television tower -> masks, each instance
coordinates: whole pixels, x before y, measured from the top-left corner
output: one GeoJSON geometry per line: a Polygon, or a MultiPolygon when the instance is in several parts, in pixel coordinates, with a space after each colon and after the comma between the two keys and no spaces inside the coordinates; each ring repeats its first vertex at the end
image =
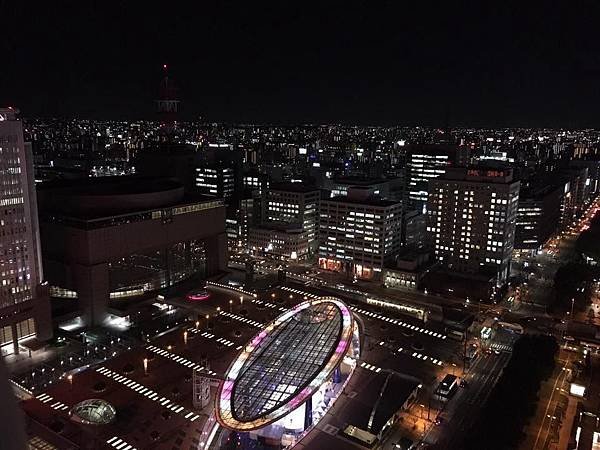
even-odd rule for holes
{"type": "Polygon", "coordinates": [[[157,112],[159,116],[161,124],[161,137],[165,140],[171,140],[175,127],[179,103],[178,94],[178,90],[175,86],[174,82],[169,78],[167,64],[163,64],[163,68],[164,76],[161,82],[159,92],[159,99],[156,100],[157,106],[157,112]]]}

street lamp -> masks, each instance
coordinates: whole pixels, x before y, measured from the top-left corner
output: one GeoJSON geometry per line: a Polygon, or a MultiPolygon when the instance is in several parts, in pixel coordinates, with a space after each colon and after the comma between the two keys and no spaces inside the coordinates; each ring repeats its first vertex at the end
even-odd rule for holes
{"type": "Polygon", "coordinates": [[[196,321],[195,324],[197,331],[199,328],[200,322],[198,321],[196,321]]]}
{"type": "Polygon", "coordinates": [[[146,377],[148,374],[148,358],[143,358],[143,362],[144,374],[146,377]]]}
{"type": "Polygon", "coordinates": [[[243,304],[244,299],[243,295],[240,295],[240,306],[244,305],[243,304]]]}
{"type": "Polygon", "coordinates": [[[232,313],[233,304],[233,300],[231,298],[229,301],[230,308],[228,309],[230,309],[230,313],[232,313]]]}
{"type": "Polygon", "coordinates": [[[187,345],[188,337],[188,332],[186,329],[183,334],[184,344],[187,345]]]}
{"type": "Polygon", "coordinates": [[[208,313],[205,317],[206,318],[207,328],[207,332],[209,328],[209,322],[210,316],[208,313]]]}
{"type": "Polygon", "coordinates": [[[67,377],[68,380],[70,384],[70,389],[72,392],[73,384],[73,375],[71,374],[70,373],[67,377]]]}

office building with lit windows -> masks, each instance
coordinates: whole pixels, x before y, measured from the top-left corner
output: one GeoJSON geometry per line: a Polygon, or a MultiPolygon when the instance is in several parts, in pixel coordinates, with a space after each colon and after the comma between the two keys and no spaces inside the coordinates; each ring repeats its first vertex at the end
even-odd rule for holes
{"type": "MultiPolygon", "coordinates": [[[[317,235],[318,211],[320,196],[319,190],[301,183],[282,183],[274,184],[267,190],[263,208],[263,225],[270,227],[279,224],[291,229],[300,231],[311,254],[315,254],[318,246],[317,235]]],[[[298,238],[298,234],[294,230],[294,237],[298,238]]]]}
{"type": "Polygon", "coordinates": [[[350,188],[346,197],[341,196],[321,201],[319,212],[319,268],[346,273],[357,278],[381,280],[384,263],[394,258],[398,253],[401,246],[402,206],[400,202],[382,199],[373,195],[372,189],[350,188]]]}
{"type": "Polygon", "coordinates": [[[560,184],[551,186],[545,186],[541,188],[520,193],[515,230],[515,241],[514,246],[515,250],[535,250],[541,248],[544,244],[553,234],[557,232],[560,224],[562,199],[564,194],[564,185],[560,184]]]}
{"type": "Polygon", "coordinates": [[[512,169],[457,168],[447,170],[445,175],[430,181],[430,189],[427,212],[427,226],[428,240],[437,261],[448,270],[461,273],[484,274],[495,277],[496,285],[502,285],[507,281],[514,242],[520,183],[513,179],[512,169]]]}
{"type": "Polygon", "coordinates": [[[429,185],[432,180],[445,174],[446,170],[451,167],[462,167],[468,165],[468,149],[464,147],[445,145],[407,145],[405,149],[406,185],[405,201],[407,202],[408,209],[414,209],[420,211],[424,211],[426,207],[428,199],[429,185]]]}
{"type": "Polygon", "coordinates": [[[282,260],[306,260],[310,255],[308,232],[293,224],[271,223],[249,228],[248,240],[248,244],[251,254],[257,256],[266,256],[282,260]]]}
{"type": "Polygon", "coordinates": [[[350,188],[357,187],[368,188],[372,190],[374,195],[384,198],[395,199],[401,199],[402,195],[402,180],[399,178],[382,179],[378,178],[368,178],[353,176],[347,176],[345,177],[338,177],[332,180],[326,180],[325,186],[330,192],[330,197],[346,196],[350,188]]]}
{"type": "Polygon", "coordinates": [[[30,146],[24,143],[22,122],[17,118],[18,110],[11,108],[0,109],[0,344],[2,355],[19,353],[20,342],[34,336],[41,340],[48,340],[52,334],[49,300],[46,286],[42,286],[43,275],[39,245],[39,234],[37,214],[37,203],[33,175],[33,164],[30,146]]]}
{"type": "Polygon", "coordinates": [[[251,171],[244,174],[243,177],[243,189],[251,191],[261,195],[268,189],[269,185],[269,178],[266,174],[260,173],[257,171],[251,171]]]}
{"type": "Polygon", "coordinates": [[[215,196],[220,198],[227,199],[233,196],[235,188],[235,184],[234,169],[231,167],[226,167],[218,165],[213,165],[209,166],[196,167],[195,184],[197,192],[201,194],[215,196]]]}
{"type": "Polygon", "coordinates": [[[580,217],[585,210],[585,206],[589,202],[590,184],[590,180],[587,167],[571,167],[560,170],[559,176],[564,186],[564,192],[562,208],[561,227],[567,229],[575,224],[576,220],[580,217]]]}

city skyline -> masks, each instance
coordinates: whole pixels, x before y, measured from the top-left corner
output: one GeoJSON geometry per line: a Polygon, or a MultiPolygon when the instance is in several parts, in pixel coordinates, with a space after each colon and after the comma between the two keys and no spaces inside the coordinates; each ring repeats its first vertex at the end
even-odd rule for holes
{"type": "Polygon", "coordinates": [[[139,7],[135,5],[28,5],[11,3],[3,6],[8,28],[2,50],[7,63],[0,75],[0,104],[19,106],[25,117],[72,116],[95,118],[151,118],[162,65],[166,63],[182,94],[181,119],[196,120],[199,116],[210,122],[277,123],[344,123],[362,125],[511,126],[594,127],[600,92],[596,84],[600,73],[598,35],[593,25],[600,15],[599,5],[587,1],[583,8],[573,8],[565,1],[551,6],[506,2],[499,6],[455,4],[432,7],[386,3],[370,7],[362,3],[260,7],[253,5],[213,4],[139,7]],[[28,23],[26,34],[19,29],[20,23],[28,23]]]}
{"type": "Polygon", "coordinates": [[[0,398],[3,436],[0,450],[324,450],[593,450],[600,447],[600,138],[596,105],[600,103],[600,3],[524,3],[511,0],[497,4],[369,2],[282,3],[186,2],[2,3],[0,90],[0,398]]]}

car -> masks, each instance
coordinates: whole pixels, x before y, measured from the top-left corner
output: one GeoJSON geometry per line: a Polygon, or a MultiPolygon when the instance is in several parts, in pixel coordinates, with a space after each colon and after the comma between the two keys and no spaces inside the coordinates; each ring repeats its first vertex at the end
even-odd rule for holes
{"type": "Polygon", "coordinates": [[[468,388],[469,386],[468,382],[464,379],[463,378],[460,382],[460,387],[464,388],[468,388]]]}
{"type": "Polygon", "coordinates": [[[190,301],[201,301],[208,300],[211,296],[209,292],[205,289],[200,289],[202,290],[193,291],[187,294],[187,300],[190,301]]]}
{"type": "Polygon", "coordinates": [[[437,419],[436,417],[435,423],[436,425],[440,425],[444,423],[445,419],[442,417],[438,417],[437,419]]]}

